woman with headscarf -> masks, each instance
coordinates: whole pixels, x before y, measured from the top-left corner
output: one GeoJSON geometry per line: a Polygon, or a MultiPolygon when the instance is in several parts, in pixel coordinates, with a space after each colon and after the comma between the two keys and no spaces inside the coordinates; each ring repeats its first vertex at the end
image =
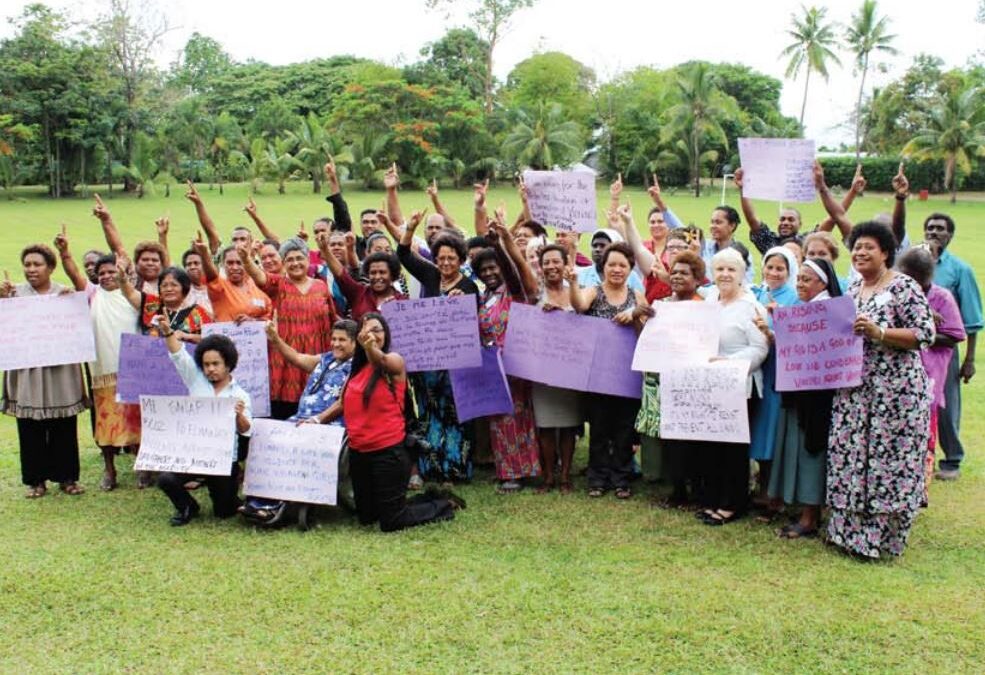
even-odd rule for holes
{"type": "MultiPolygon", "coordinates": [[[[776,428],[776,435],[768,488],[769,498],[790,505],[801,504],[800,518],[780,529],[777,536],[790,539],[813,536],[817,534],[821,506],[825,498],[825,467],[831,416],[831,405],[834,389],[782,393],[776,428]]],[[[796,284],[797,304],[816,302],[842,295],[834,267],[827,259],[807,258],[798,273],[796,284]]]]}
{"type": "MultiPolygon", "coordinates": [[[[750,458],[759,464],[758,484],[758,499],[765,500],[775,442],[776,428],[780,405],[780,395],[775,391],[776,357],[775,351],[772,347],[762,367],[763,387],[762,396],[754,416],[750,421],[750,458]]],[[[776,246],[766,251],[762,263],[762,282],[751,289],[756,300],[768,310],[767,318],[757,318],[757,325],[767,330],[772,326],[772,308],[789,306],[797,302],[796,282],[798,271],[798,262],[793,252],[785,246],[776,246]]],[[[777,510],[765,505],[767,511],[759,518],[765,522],[771,521],[777,510]]]]}
{"type": "MultiPolygon", "coordinates": [[[[248,275],[270,297],[277,319],[278,332],[286,343],[301,354],[323,354],[331,349],[331,328],[336,318],[334,305],[330,291],[324,281],[310,278],[307,274],[309,256],[307,247],[302,240],[291,237],[280,246],[284,275],[269,274],[257,266],[245,250],[240,249],[240,258],[248,275]]],[[[308,373],[287,361],[280,350],[269,350],[271,418],[286,419],[297,413],[298,402],[304,390],[308,373]]]]}

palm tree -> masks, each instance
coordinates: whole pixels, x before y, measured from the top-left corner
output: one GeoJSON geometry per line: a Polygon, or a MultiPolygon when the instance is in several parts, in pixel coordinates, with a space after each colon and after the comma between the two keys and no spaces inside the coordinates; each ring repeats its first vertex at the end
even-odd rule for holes
{"type": "Polygon", "coordinates": [[[284,136],[268,144],[266,151],[267,164],[272,177],[278,181],[278,194],[285,194],[286,190],[285,186],[286,181],[294,177],[298,171],[304,170],[305,166],[292,153],[295,146],[295,141],[288,136],[284,136]]]}
{"type": "Polygon", "coordinates": [[[828,59],[839,65],[840,61],[832,49],[836,44],[833,24],[823,22],[828,9],[812,7],[808,9],[802,6],[803,17],[791,14],[792,28],[786,32],[794,41],[781,52],[781,56],[789,56],[790,60],[785,73],[785,77],[795,79],[799,73],[801,66],[806,65],[805,85],[800,118],[800,125],[802,130],[811,70],[818,72],[826,81],[828,77],[828,59]]]}
{"type": "Polygon", "coordinates": [[[852,16],[852,20],[847,29],[845,39],[849,48],[855,55],[855,66],[861,73],[860,85],[855,112],[856,133],[855,137],[856,163],[860,157],[861,147],[861,126],[862,122],[861,109],[865,80],[869,64],[870,54],[874,51],[892,55],[899,53],[890,43],[897,37],[888,33],[889,18],[885,16],[876,18],[876,0],[863,0],[860,10],[852,16]]]}
{"type": "Polygon", "coordinates": [[[582,149],[582,129],[576,122],[566,119],[561,105],[553,104],[548,108],[542,101],[534,112],[520,108],[515,111],[516,124],[503,142],[502,149],[507,156],[534,169],[548,169],[557,164],[566,164],[581,155],[582,149]]]}
{"type": "Polygon", "coordinates": [[[365,190],[371,188],[375,179],[382,183],[385,150],[391,139],[390,134],[380,134],[367,130],[364,134],[356,138],[352,144],[346,148],[351,158],[353,179],[360,180],[365,190]]]}
{"type": "Polygon", "coordinates": [[[258,193],[260,184],[265,176],[271,172],[266,151],[266,140],[260,136],[251,140],[249,144],[249,156],[237,150],[231,153],[231,159],[245,165],[250,183],[250,192],[254,195],[258,193]]]}
{"type": "Polygon", "coordinates": [[[312,178],[313,193],[321,194],[321,180],[324,166],[331,157],[338,166],[351,164],[353,160],[352,154],[344,147],[339,139],[328,132],[325,126],[314,112],[309,112],[308,116],[302,122],[297,131],[286,131],[287,135],[294,143],[297,149],[295,156],[303,165],[312,178]]]}
{"type": "MultiPolygon", "coordinates": [[[[734,108],[734,102],[721,92],[709,73],[707,64],[700,62],[692,65],[677,82],[680,102],[667,111],[669,123],[663,130],[663,141],[668,142],[684,137],[689,161],[689,170],[693,176],[696,197],[700,196],[700,178],[702,157],[706,155],[702,147],[706,141],[716,141],[727,148],[727,137],[721,125],[730,108],[734,108]]],[[[680,147],[675,140],[674,145],[680,147]]]]}
{"type": "Polygon", "coordinates": [[[123,169],[123,175],[132,182],[135,187],[138,198],[142,198],[146,192],[154,193],[154,178],[158,172],[158,164],[154,158],[156,154],[153,139],[143,132],[138,131],[134,138],[133,150],[131,160],[131,164],[123,169]]]}
{"type": "Polygon", "coordinates": [[[929,115],[929,124],[905,145],[902,151],[905,156],[921,159],[940,159],[944,161],[945,173],[944,177],[945,187],[950,189],[950,202],[955,203],[957,187],[956,172],[960,171],[965,174],[971,173],[971,156],[985,156],[985,90],[974,86],[962,92],[947,92],[940,103],[932,108],[929,115]]]}

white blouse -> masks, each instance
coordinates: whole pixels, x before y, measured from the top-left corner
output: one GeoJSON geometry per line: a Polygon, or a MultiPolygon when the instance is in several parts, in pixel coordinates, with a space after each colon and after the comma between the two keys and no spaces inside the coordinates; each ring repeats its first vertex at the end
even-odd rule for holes
{"type": "Polygon", "coordinates": [[[743,294],[728,304],[722,304],[722,322],[719,345],[719,356],[731,359],[744,359],[750,361],[750,369],[747,381],[747,398],[752,396],[754,382],[757,395],[761,398],[764,385],[761,367],[769,352],[769,344],[766,338],[755,324],[754,319],[759,316],[766,320],[768,315],[766,309],[758,302],[747,295],[743,294]]]}

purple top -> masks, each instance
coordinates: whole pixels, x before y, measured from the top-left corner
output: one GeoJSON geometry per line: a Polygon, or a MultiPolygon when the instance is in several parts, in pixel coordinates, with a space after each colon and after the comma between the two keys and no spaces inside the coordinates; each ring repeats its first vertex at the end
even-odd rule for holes
{"type": "MultiPolygon", "coordinates": [[[[960,311],[954,297],[943,287],[933,284],[926,294],[928,303],[933,312],[941,316],[942,320],[936,328],[938,334],[949,336],[960,342],[966,339],[966,333],[960,311]]],[[[921,351],[922,364],[933,383],[934,406],[945,407],[944,385],[948,368],[954,347],[932,346],[921,351]]]]}

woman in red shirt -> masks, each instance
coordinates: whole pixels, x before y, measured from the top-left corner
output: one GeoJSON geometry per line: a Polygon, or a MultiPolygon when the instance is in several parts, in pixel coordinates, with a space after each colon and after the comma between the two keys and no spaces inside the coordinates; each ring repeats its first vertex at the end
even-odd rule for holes
{"type": "Polygon", "coordinates": [[[466,507],[464,500],[447,490],[429,490],[408,500],[406,496],[410,465],[405,448],[406,434],[404,412],[407,377],[403,357],[390,350],[390,334],[388,325],[382,315],[372,312],[363,315],[350,377],[343,390],[341,402],[332,406],[328,420],[344,413],[350,450],[350,471],[359,522],[365,525],[379,521],[381,531],[388,532],[437,521],[453,519],[455,510],[466,507]]]}

